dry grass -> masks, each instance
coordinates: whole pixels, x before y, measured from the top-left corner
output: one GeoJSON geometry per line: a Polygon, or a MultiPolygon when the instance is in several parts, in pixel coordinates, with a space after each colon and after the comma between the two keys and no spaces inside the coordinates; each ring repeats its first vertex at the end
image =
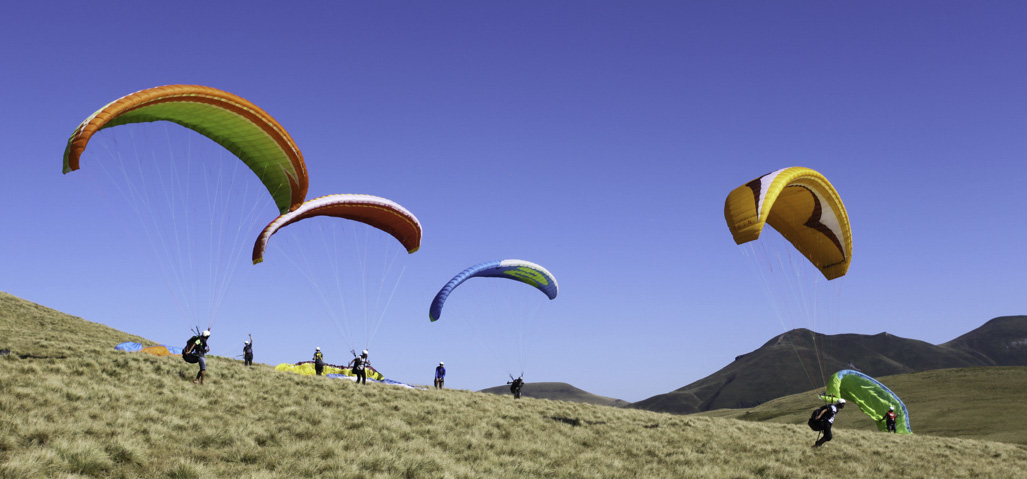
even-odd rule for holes
{"type": "MultiPolygon", "coordinates": [[[[911,424],[916,435],[980,439],[1005,442],[1027,446],[1027,422],[1022,413],[1023,391],[1027,391],[1027,367],[983,367],[935,370],[879,378],[901,396],[911,413],[911,424]]],[[[787,424],[803,424],[812,410],[821,404],[814,391],[774,399],[751,409],[722,409],[697,414],[701,416],[787,424]]],[[[838,428],[845,430],[875,430],[875,422],[856,408],[843,411],[838,428]]]]}
{"type": "Polygon", "coordinates": [[[190,382],[196,367],[173,357],[154,357],[83,345],[96,338],[109,347],[128,335],[58,313],[20,309],[10,296],[0,295],[0,349],[11,348],[12,354],[0,358],[0,478],[74,477],[265,478],[279,477],[426,478],[525,477],[582,478],[643,477],[810,478],[843,472],[846,477],[1015,477],[1027,469],[1027,448],[1003,443],[921,435],[897,437],[868,431],[843,430],[825,448],[810,449],[815,435],[804,426],[673,415],[529,398],[516,401],[510,397],[455,390],[415,390],[275,372],[265,365],[248,368],[233,359],[210,357],[208,383],[197,387],[190,382]],[[21,313],[35,326],[54,329],[57,340],[30,338],[21,313]]]}

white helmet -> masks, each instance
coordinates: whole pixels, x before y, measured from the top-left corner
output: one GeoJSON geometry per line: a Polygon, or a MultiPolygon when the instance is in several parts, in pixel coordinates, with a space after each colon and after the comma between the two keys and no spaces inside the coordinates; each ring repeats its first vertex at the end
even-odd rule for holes
{"type": "Polygon", "coordinates": [[[316,351],[320,351],[320,347],[316,347],[315,349],[316,351]]]}
{"type": "Polygon", "coordinates": [[[442,366],[444,365],[444,362],[440,361],[439,365],[442,366]]]}
{"type": "Polygon", "coordinates": [[[363,357],[368,355],[368,350],[364,349],[362,352],[363,357]]]}
{"type": "Polygon", "coordinates": [[[244,341],[245,346],[246,345],[249,345],[249,341],[244,341]]]}
{"type": "Polygon", "coordinates": [[[209,330],[205,330],[202,332],[202,336],[204,337],[208,337],[210,336],[210,332],[209,330]]]}
{"type": "Polygon", "coordinates": [[[894,406],[890,406],[889,409],[889,411],[894,411],[894,406]]]}
{"type": "Polygon", "coordinates": [[[839,398],[836,404],[843,405],[847,402],[846,401],[844,398],[839,398]]]}

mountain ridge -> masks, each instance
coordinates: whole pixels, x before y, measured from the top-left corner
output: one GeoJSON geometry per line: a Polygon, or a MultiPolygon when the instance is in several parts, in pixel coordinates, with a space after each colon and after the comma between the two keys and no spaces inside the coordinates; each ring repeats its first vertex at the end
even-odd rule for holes
{"type": "Polygon", "coordinates": [[[727,408],[749,408],[775,398],[823,387],[823,379],[840,369],[856,369],[875,377],[940,369],[988,366],[1027,366],[1027,316],[1002,316],[988,321],[981,326],[951,341],[937,345],[884,332],[872,335],[850,334],[826,335],[805,329],[795,329],[773,337],[756,350],[737,356],[734,361],[713,374],[675,390],[632,403],[629,407],[654,411],[684,414],[727,408]],[[805,365],[819,365],[819,371],[810,371],[805,365]]]}
{"type": "MultiPolygon", "coordinates": [[[[601,396],[590,393],[567,383],[559,382],[540,382],[538,383],[525,383],[522,390],[522,396],[544,399],[557,400],[615,407],[623,407],[628,406],[630,402],[619,399],[601,396]]],[[[480,390],[479,392],[502,395],[510,395],[509,386],[496,386],[480,390]]]]}

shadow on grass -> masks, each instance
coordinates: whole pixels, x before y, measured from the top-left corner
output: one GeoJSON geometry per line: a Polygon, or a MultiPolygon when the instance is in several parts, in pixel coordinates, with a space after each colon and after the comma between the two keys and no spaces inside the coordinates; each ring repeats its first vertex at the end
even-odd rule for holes
{"type": "Polygon", "coordinates": [[[564,423],[572,426],[591,425],[597,425],[606,424],[606,421],[591,421],[574,418],[555,416],[549,416],[548,418],[555,421],[564,423]]]}

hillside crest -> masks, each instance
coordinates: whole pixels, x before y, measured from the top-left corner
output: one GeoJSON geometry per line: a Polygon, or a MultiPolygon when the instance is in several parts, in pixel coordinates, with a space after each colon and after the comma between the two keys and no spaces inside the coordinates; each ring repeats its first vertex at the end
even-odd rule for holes
{"type": "Polygon", "coordinates": [[[1027,316],[1006,316],[992,319],[974,330],[941,345],[933,345],[919,340],[904,338],[884,332],[872,335],[852,334],[825,335],[805,329],[795,329],[772,338],[757,350],[737,356],[733,362],[713,374],[673,391],[633,403],[630,407],[655,411],[685,414],[727,408],[748,408],[782,396],[824,388],[823,378],[840,369],[856,369],[875,377],[940,369],[988,366],[1027,366],[1027,316]],[[820,367],[822,371],[809,371],[813,367],[820,367]]]}

